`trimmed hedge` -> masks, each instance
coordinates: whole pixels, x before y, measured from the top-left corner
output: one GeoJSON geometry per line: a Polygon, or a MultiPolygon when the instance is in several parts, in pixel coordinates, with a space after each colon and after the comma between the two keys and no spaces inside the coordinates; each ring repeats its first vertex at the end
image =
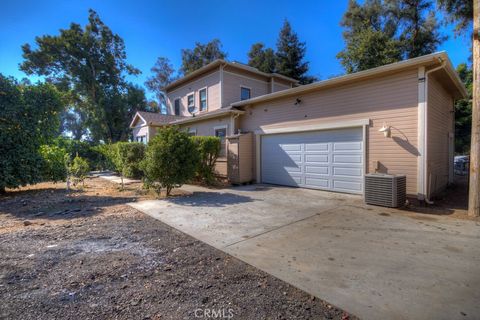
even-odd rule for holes
{"type": "Polygon", "coordinates": [[[195,145],[199,155],[199,162],[197,167],[196,176],[199,180],[205,183],[210,185],[215,183],[215,165],[220,153],[221,147],[221,142],[220,138],[212,136],[192,136],[191,138],[195,145]]]}

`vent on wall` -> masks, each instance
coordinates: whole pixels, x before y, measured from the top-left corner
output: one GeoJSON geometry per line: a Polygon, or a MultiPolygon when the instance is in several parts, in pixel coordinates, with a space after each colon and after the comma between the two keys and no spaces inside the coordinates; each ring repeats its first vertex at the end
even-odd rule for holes
{"type": "Polygon", "coordinates": [[[406,175],[394,175],[373,173],[365,175],[365,202],[369,204],[387,207],[400,207],[404,205],[406,200],[406,175]]]}

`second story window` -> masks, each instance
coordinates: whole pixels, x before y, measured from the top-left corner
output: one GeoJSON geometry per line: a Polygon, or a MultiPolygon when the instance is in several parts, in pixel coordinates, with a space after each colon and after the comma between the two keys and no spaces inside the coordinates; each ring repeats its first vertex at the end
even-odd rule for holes
{"type": "Polygon", "coordinates": [[[246,87],[241,87],[241,100],[246,100],[251,98],[251,89],[246,87]]]}
{"type": "Polygon", "coordinates": [[[193,112],[190,110],[194,110],[195,108],[195,103],[194,94],[192,93],[187,96],[187,107],[189,112],[193,112]]]}
{"type": "Polygon", "coordinates": [[[177,116],[181,115],[180,114],[180,100],[178,97],[176,100],[175,98],[174,105],[174,114],[177,116]]]}
{"type": "Polygon", "coordinates": [[[206,88],[199,90],[199,94],[200,106],[199,104],[200,111],[204,111],[207,110],[207,90],[206,88]]]}

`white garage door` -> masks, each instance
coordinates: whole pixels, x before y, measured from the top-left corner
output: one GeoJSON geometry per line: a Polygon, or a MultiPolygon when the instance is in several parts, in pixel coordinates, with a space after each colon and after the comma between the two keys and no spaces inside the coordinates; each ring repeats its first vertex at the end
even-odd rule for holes
{"type": "Polygon", "coordinates": [[[261,168],[262,182],[281,185],[294,186],[352,193],[363,193],[363,140],[362,128],[347,128],[349,129],[327,130],[297,133],[263,135],[261,143],[261,168]]]}

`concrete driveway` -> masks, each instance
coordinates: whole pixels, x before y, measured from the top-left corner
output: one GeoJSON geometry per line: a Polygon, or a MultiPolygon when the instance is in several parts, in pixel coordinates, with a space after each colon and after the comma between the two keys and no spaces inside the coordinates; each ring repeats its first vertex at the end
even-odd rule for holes
{"type": "Polygon", "coordinates": [[[166,200],[146,201],[130,204],[135,208],[281,279],[364,319],[480,319],[480,224],[470,221],[458,220],[446,217],[402,212],[398,210],[364,205],[360,197],[312,190],[255,185],[216,191],[192,186],[186,188],[193,192],[191,196],[177,197],[166,200]]]}

